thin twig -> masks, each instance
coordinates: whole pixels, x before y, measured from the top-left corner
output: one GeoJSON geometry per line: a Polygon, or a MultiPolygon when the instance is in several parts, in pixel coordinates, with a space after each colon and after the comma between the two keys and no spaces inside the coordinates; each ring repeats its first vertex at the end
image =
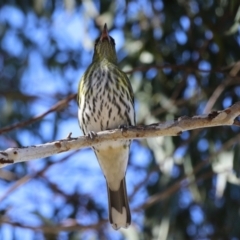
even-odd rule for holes
{"type": "MultiPolygon", "coordinates": [[[[135,211],[139,211],[143,209],[145,209],[155,204],[160,201],[162,201],[168,198],[176,192],[183,187],[186,187],[200,180],[201,179],[205,179],[207,178],[204,173],[204,177],[200,178],[200,175],[195,181],[191,176],[195,175],[201,171],[205,166],[211,163],[212,159],[213,159],[222,152],[228,149],[236,143],[240,141],[240,134],[239,134],[223,144],[222,148],[217,151],[212,153],[208,158],[196,165],[191,173],[186,175],[182,177],[176,182],[171,186],[162,192],[154,195],[150,197],[149,198],[146,202],[135,209],[135,211]]],[[[228,169],[224,171],[229,171],[229,169],[228,169]]],[[[209,174],[206,175],[209,176],[209,174]]]]}
{"type": "Polygon", "coordinates": [[[223,73],[227,69],[228,71],[229,67],[224,67],[212,69],[207,70],[205,69],[200,69],[196,67],[191,67],[184,65],[177,65],[165,63],[164,63],[160,65],[156,65],[142,66],[134,68],[128,71],[124,71],[128,74],[132,74],[134,72],[139,71],[144,72],[142,71],[147,71],[153,68],[158,69],[164,69],[168,68],[173,70],[176,71],[183,70],[189,72],[196,72],[213,73],[223,73]]]}
{"type": "Polygon", "coordinates": [[[3,132],[8,132],[12,130],[26,126],[35,122],[38,121],[43,118],[50,113],[57,111],[59,111],[65,107],[72,99],[76,98],[76,94],[71,94],[66,98],[62,100],[61,100],[53,106],[50,109],[43,113],[27,120],[25,121],[14,124],[4,127],[0,129],[0,134],[5,133],[3,132]]]}
{"type": "Polygon", "coordinates": [[[226,88],[227,87],[231,85],[238,85],[240,84],[240,80],[238,80],[231,78],[229,78],[225,81],[224,81],[216,88],[211,96],[208,101],[203,112],[206,113],[212,111],[212,109],[217,100],[222,93],[226,88]]]}
{"type": "Polygon", "coordinates": [[[46,165],[43,169],[38,172],[27,175],[26,175],[18,180],[12,185],[11,185],[9,189],[3,193],[1,197],[0,195],[0,202],[2,202],[5,198],[10,196],[10,194],[14,192],[16,190],[21,186],[28,182],[32,179],[36,177],[44,175],[45,172],[53,165],[55,165],[63,162],[67,160],[75,154],[78,152],[76,151],[70,153],[69,154],[58,161],[56,162],[52,162],[46,165]]]}
{"type": "Polygon", "coordinates": [[[37,227],[28,225],[24,225],[24,224],[12,221],[11,220],[4,217],[3,217],[1,218],[0,219],[0,223],[3,224],[8,224],[15,227],[19,227],[33,230],[34,231],[40,231],[45,233],[56,234],[57,234],[62,231],[77,231],[91,229],[98,229],[105,224],[106,224],[107,220],[102,220],[95,224],[83,225],[80,224],[75,221],[76,220],[71,219],[70,218],[69,223],[56,225],[46,226],[39,226],[37,227]]]}

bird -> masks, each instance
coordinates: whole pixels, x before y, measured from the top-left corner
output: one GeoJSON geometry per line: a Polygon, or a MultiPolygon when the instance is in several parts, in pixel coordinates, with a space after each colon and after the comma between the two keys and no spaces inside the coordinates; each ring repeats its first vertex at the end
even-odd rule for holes
{"type": "MultiPolygon", "coordinates": [[[[135,117],[133,89],[127,76],[117,65],[117,56],[115,46],[115,41],[109,34],[106,22],[99,38],[95,41],[94,52],[92,62],[87,69],[80,80],[79,84],[77,97],[78,107],[78,116],[79,124],[83,134],[91,138],[95,137],[99,131],[114,129],[119,128],[123,129],[129,126],[135,126],[136,122],[135,117]]],[[[109,222],[116,231],[121,228],[128,228],[131,223],[131,214],[127,194],[126,182],[125,178],[129,155],[131,140],[116,140],[99,144],[93,147],[95,154],[106,180],[108,196],[108,202],[109,222]]]]}

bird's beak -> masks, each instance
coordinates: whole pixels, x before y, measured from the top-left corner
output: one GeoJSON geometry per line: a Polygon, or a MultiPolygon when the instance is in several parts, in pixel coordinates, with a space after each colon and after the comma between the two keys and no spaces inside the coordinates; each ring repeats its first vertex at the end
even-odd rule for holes
{"type": "Polygon", "coordinates": [[[102,33],[100,39],[101,41],[106,40],[110,41],[110,38],[108,33],[107,24],[105,23],[102,33]]]}

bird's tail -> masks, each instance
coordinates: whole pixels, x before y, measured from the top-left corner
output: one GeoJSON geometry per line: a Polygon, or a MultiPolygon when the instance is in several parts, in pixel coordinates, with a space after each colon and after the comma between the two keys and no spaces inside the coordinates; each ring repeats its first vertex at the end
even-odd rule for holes
{"type": "Polygon", "coordinates": [[[120,186],[118,190],[117,191],[113,191],[108,187],[109,209],[109,220],[115,230],[117,230],[122,227],[127,228],[131,223],[131,216],[127,195],[126,185],[125,181],[125,177],[124,177],[120,184],[120,186]]]}

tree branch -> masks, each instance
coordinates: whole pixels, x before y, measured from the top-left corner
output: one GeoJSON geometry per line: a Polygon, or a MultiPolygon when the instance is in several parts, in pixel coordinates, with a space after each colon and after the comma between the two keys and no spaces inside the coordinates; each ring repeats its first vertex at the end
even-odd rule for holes
{"type": "Polygon", "coordinates": [[[48,110],[45,112],[32,118],[25,121],[14,124],[4,127],[0,129],[0,134],[22,127],[26,126],[27,125],[32,124],[37,121],[38,121],[43,118],[50,113],[57,111],[59,111],[65,107],[72,99],[76,98],[76,94],[72,94],[65,98],[66,99],[61,100],[58,102],[48,110]]]}
{"type": "Polygon", "coordinates": [[[191,67],[184,65],[178,65],[166,63],[162,63],[164,64],[150,65],[145,65],[137,67],[134,68],[128,71],[124,71],[128,74],[132,74],[134,72],[139,71],[143,72],[153,68],[158,69],[170,69],[174,71],[177,71],[182,70],[188,72],[196,72],[212,73],[216,73],[220,72],[222,73],[226,73],[225,71],[230,69],[235,66],[233,65],[224,67],[213,69],[201,69],[197,67],[191,67]]]}
{"type": "Polygon", "coordinates": [[[212,112],[209,114],[200,115],[191,117],[184,116],[179,118],[175,121],[170,121],[162,123],[158,123],[145,126],[133,126],[122,129],[115,129],[106,131],[98,132],[98,136],[93,139],[86,136],[75,138],[68,137],[68,138],[44,144],[34,146],[15,148],[10,148],[4,151],[0,151],[0,167],[19,162],[27,161],[40,158],[44,158],[52,155],[71,150],[74,150],[86,147],[94,146],[102,142],[122,140],[127,139],[131,139],[146,138],[164,136],[178,136],[184,131],[196,129],[228,125],[233,125],[240,126],[239,121],[235,119],[240,115],[240,102],[238,102],[225,110],[212,112]]]}
{"type": "Polygon", "coordinates": [[[62,231],[77,231],[89,229],[98,229],[104,224],[108,221],[104,220],[97,222],[99,223],[87,225],[82,225],[78,223],[73,219],[69,219],[69,220],[64,222],[67,222],[62,224],[56,225],[46,226],[36,226],[24,225],[21,223],[12,221],[9,219],[5,217],[1,217],[0,219],[0,223],[3,224],[8,224],[12,226],[24,228],[33,230],[34,231],[40,231],[45,233],[56,234],[57,234],[62,231]]]}

